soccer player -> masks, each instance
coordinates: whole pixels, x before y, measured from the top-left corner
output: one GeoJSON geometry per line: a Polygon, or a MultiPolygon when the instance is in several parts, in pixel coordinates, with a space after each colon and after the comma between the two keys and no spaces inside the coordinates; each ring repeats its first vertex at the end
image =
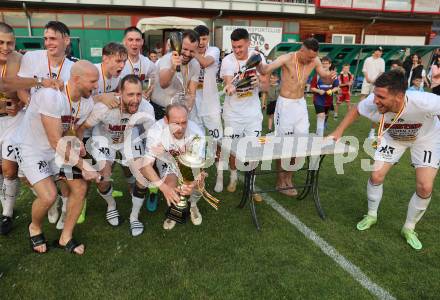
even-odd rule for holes
{"type": "MultiPolygon", "coordinates": [[[[194,53],[194,58],[200,63],[200,73],[197,87],[195,104],[190,114],[190,119],[196,123],[201,128],[206,129],[209,135],[216,141],[220,140],[223,136],[223,129],[220,115],[221,111],[219,95],[217,85],[217,74],[219,67],[219,60],[220,52],[217,47],[209,46],[210,37],[208,28],[202,24],[193,29],[200,35],[200,41],[197,49],[194,53]]],[[[217,193],[223,191],[223,171],[219,168],[217,163],[217,178],[214,189],[217,193]]]]}
{"type": "MultiPolygon", "coordinates": [[[[233,52],[225,57],[222,61],[220,75],[224,81],[226,94],[223,109],[223,117],[225,129],[225,136],[232,138],[239,138],[243,136],[260,136],[262,129],[262,122],[263,118],[262,111],[262,105],[259,98],[259,91],[268,91],[269,82],[267,74],[259,76],[255,68],[246,71],[240,78],[251,77],[252,81],[248,85],[235,89],[234,83],[237,81],[233,79],[244,67],[249,57],[256,52],[249,52],[250,43],[248,30],[241,28],[237,28],[231,34],[231,40],[233,52]]],[[[235,163],[235,158],[231,155],[229,159],[229,163],[231,171],[230,180],[227,189],[230,192],[235,192],[237,181],[237,171],[235,163]]],[[[262,60],[265,60],[263,55],[259,54],[262,60]]],[[[219,179],[217,183],[223,183],[219,179]]]]}
{"type": "Polygon", "coordinates": [[[334,118],[336,119],[338,118],[339,106],[340,105],[345,102],[347,105],[347,110],[348,112],[350,108],[351,92],[351,87],[353,83],[353,76],[350,72],[350,64],[346,63],[347,64],[344,64],[341,72],[339,76],[338,77],[340,92],[340,94],[337,100],[335,110],[334,118]]]}
{"type": "MultiPolygon", "coordinates": [[[[269,64],[260,64],[256,69],[262,74],[269,74],[279,68],[282,70],[280,95],[277,101],[275,112],[275,134],[281,136],[287,136],[295,134],[309,134],[309,122],[306,102],[304,98],[304,91],[307,80],[311,72],[315,69],[319,76],[323,78],[336,78],[337,74],[333,71],[324,69],[318,56],[319,44],[317,40],[310,38],[304,41],[300,50],[282,55],[269,64]]],[[[292,172],[283,171],[279,173],[276,187],[286,189],[279,192],[289,196],[296,196],[297,192],[292,183],[292,172]]],[[[281,164],[277,163],[280,170],[281,170],[281,164]]]]}
{"type": "Polygon", "coordinates": [[[440,163],[440,141],[438,137],[440,133],[440,123],[437,117],[440,113],[440,97],[434,94],[414,91],[407,91],[407,84],[404,73],[399,70],[391,70],[380,75],[374,83],[374,93],[361,102],[357,106],[352,108],[337,128],[331,135],[334,140],[338,140],[349,126],[361,115],[366,117],[375,122],[380,122],[378,133],[378,145],[374,156],[375,166],[367,185],[368,211],[364,217],[357,225],[357,230],[367,230],[377,222],[377,213],[383,192],[383,183],[387,174],[395,163],[397,163],[406,150],[410,149],[412,164],[415,168],[416,178],[416,190],[409,201],[406,220],[400,233],[411,247],[418,250],[422,249],[422,244],[414,230],[416,225],[420,220],[430,203],[434,180],[440,163]]]}
{"type": "MultiPolygon", "coordinates": [[[[0,174],[0,196],[1,204],[3,209],[1,218],[0,229],[0,234],[6,235],[12,230],[13,212],[18,187],[17,172],[17,166],[12,146],[9,142],[8,138],[11,133],[21,121],[24,114],[21,109],[24,105],[18,98],[16,92],[10,92],[8,93],[0,93],[0,148],[2,156],[0,174]]],[[[15,51],[15,38],[12,27],[4,23],[0,23],[0,74],[1,78],[15,78],[20,66],[22,55],[15,51]]]]}
{"type": "Polygon", "coordinates": [[[143,36],[141,31],[135,27],[127,27],[124,32],[123,44],[127,48],[128,54],[128,58],[125,64],[125,66],[121,73],[121,78],[128,74],[133,74],[138,76],[142,82],[143,88],[143,95],[146,99],[150,99],[151,94],[153,90],[154,85],[156,70],[156,65],[148,58],[141,54],[144,42],[143,36]]]}
{"type": "MultiPolygon", "coordinates": [[[[117,90],[120,79],[120,75],[127,59],[127,50],[122,44],[111,42],[103,47],[102,54],[102,62],[95,65],[99,73],[98,88],[93,91],[94,100],[100,96],[108,96],[109,100],[111,98],[110,94],[117,90]]],[[[55,227],[60,230],[63,228],[67,205],[67,198],[64,194],[64,190],[61,190],[61,197],[62,203],[61,214],[55,227]]],[[[92,128],[88,128],[82,132],[83,142],[85,146],[92,135],[92,128]]],[[[77,223],[84,223],[85,217],[87,200],[85,200],[83,209],[77,223]]],[[[120,102],[115,97],[115,101],[120,102]]],[[[111,107],[107,108],[111,110],[111,107]]],[[[101,103],[100,105],[105,105],[101,103]]]]}
{"type": "MultiPolygon", "coordinates": [[[[98,165],[98,168],[104,180],[97,184],[99,194],[107,203],[107,208],[106,219],[111,226],[118,226],[121,222],[121,218],[116,206],[116,202],[112,195],[112,185],[110,179],[112,172],[112,167],[118,153],[121,153],[121,166],[129,167],[130,161],[144,155],[144,147],[142,139],[138,138],[139,134],[139,130],[131,120],[134,114],[143,114],[142,118],[136,119],[142,122],[146,130],[154,123],[154,112],[150,103],[146,100],[142,100],[142,84],[140,80],[136,75],[128,74],[120,82],[121,103],[119,108],[109,109],[105,104],[99,103],[95,105],[91,114],[83,125],[83,128],[90,128],[95,127],[91,144],[91,152],[98,165]],[[125,142],[127,138],[131,139],[125,142]],[[127,134],[130,130],[131,134],[127,134]]],[[[130,217],[130,228],[132,236],[139,236],[143,231],[143,225],[138,219],[139,212],[145,196],[147,192],[147,188],[137,188],[137,184],[132,193],[133,208],[130,217]]]]}
{"type": "MultiPolygon", "coordinates": [[[[37,50],[28,52],[23,56],[18,76],[23,77],[37,77],[59,79],[66,83],[70,76],[70,70],[74,62],[66,57],[66,50],[70,43],[70,30],[64,23],[56,21],[51,21],[46,24],[44,31],[44,45],[46,50],[37,50]]],[[[58,199],[48,213],[48,218],[50,223],[56,223],[60,215],[58,209],[58,199]]],[[[18,95],[22,102],[28,103],[30,95],[37,91],[36,87],[29,90],[22,90],[18,91],[18,95]]]]}
{"type": "MultiPolygon", "coordinates": [[[[170,166],[171,162],[165,159],[167,154],[171,156],[180,153],[185,153],[187,144],[196,136],[203,138],[205,133],[193,122],[187,119],[189,112],[187,106],[181,103],[174,103],[167,106],[164,118],[156,122],[150,129],[147,136],[147,152],[145,157],[142,162],[142,167],[140,170],[143,176],[153,184],[159,187],[167,202],[168,206],[179,203],[179,194],[184,195],[191,195],[189,200],[191,204],[190,211],[191,222],[195,225],[200,225],[202,222],[202,216],[196,204],[202,195],[198,192],[193,190],[193,186],[184,184],[182,185],[182,189],[177,188],[178,182],[178,178],[170,166]],[[158,173],[154,168],[155,162],[158,173]]],[[[164,230],[170,230],[174,228],[176,221],[166,218],[163,224],[164,230]]]]}
{"type": "MultiPolygon", "coordinates": [[[[316,73],[311,82],[311,88],[310,90],[314,93],[313,97],[315,110],[317,115],[317,121],[316,134],[319,136],[323,136],[326,122],[327,122],[329,110],[333,107],[333,97],[334,93],[338,91],[339,82],[337,79],[329,78],[322,78],[316,73]]],[[[331,66],[331,59],[327,57],[323,57],[321,60],[322,65],[325,70],[330,70],[331,66]]]]}
{"type": "Polygon", "coordinates": [[[199,82],[200,66],[196,59],[193,59],[199,43],[199,34],[193,30],[187,30],[182,33],[182,48],[180,56],[175,50],[163,56],[159,61],[157,69],[155,85],[151,98],[152,104],[155,111],[156,120],[162,119],[164,115],[166,107],[173,102],[185,102],[190,112],[193,108],[196,95],[196,89],[199,82]],[[180,66],[180,72],[177,72],[177,66],[180,66]]]}
{"type": "Polygon", "coordinates": [[[47,243],[42,230],[43,219],[49,209],[53,204],[57,196],[57,190],[53,177],[59,173],[59,168],[55,162],[56,155],[62,161],[67,160],[72,161],[75,165],[68,174],[68,167],[63,166],[65,176],[70,179],[66,181],[69,191],[67,213],[64,228],[58,241],[59,246],[72,253],[80,255],[84,253],[85,247],[73,239],[73,230],[79,216],[87,189],[86,179],[99,181],[100,175],[84,160],[78,154],[74,162],[70,151],[64,151],[59,143],[65,134],[72,135],[91,112],[93,105],[93,101],[90,97],[93,90],[97,88],[98,78],[98,71],[89,61],[78,61],[72,66],[70,78],[67,82],[63,92],[52,89],[42,89],[32,94],[30,103],[24,118],[13,137],[15,155],[24,174],[36,193],[36,197],[32,206],[32,221],[29,225],[29,235],[33,251],[40,253],[48,252],[47,243]]]}

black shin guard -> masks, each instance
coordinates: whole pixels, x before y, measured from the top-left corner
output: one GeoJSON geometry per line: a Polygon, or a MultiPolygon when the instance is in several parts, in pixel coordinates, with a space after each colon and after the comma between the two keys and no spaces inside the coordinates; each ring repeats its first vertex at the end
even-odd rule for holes
{"type": "Polygon", "coordinates": [[[136,183],[133,190],[133,196],[139,198],[144,198],[149,190],[147,187],[139,187],[136,183]]]}

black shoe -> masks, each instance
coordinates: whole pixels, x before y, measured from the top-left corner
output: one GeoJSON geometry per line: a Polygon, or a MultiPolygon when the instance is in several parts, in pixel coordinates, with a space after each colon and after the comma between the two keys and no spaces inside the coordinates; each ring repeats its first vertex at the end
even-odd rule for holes
{"type": "Polygon", "coordinates": [[[0,230],[0,234],[5,235],[7,235],[12,229],[13,225],[12,218],[7,216],[2,216],[1,221],[0,230]]]}

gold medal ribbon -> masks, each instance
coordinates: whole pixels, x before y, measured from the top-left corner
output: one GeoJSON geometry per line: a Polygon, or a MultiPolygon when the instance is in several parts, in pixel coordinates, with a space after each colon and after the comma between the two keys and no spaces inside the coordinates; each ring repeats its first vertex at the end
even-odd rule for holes
{"type": "Polygon", "coordinates": [[[302,80],[304,76],[304,73],[305,67],[303,64],[302,72],[300,72],[299,67],[299,62],[297,56],[297,52],[295,52],[295,58],[296,68],[297,78],[299,83],[302,84],[302,80]]]}
{"type": "Polygon", "coordinates": [[[5,78],[7,69],[7,63],[5,63],[2,68],[1,74],[1,78],[5,78]]]}
{"type": "Polygon", "coordinates": [[[207,192],[204,186],[199,182],[198,183],[198,190],[201,194],[204,200],[205,200],[216,210],[218,210],[218,205],[219,207],[220,200],[216,198],[207,192]]]}
{"type": "Polygon", "coordinates": [[[81,100],[79,101],[78,108],[76,112],[75,116],[73,116],[73,110],[71,98],[69,90],[69,86],[67,83],[66,88],[66,93],[69,103],[71,116],[69,129],[70,133],[70,134],[75,135],[75,131],[74,127],[75,121],[77,118],[79,114],[81,106],[81,100]]]}
{"type": "Polygon", "coordinates": [[[106,93],[106,78],[105,76],[103,64],[101,62],[101,70],[103,81],[103,92],[101,93],[106,93]]]}
{"type": "MultiPolygon", "coordinates": [[[[139,76],[140,77],[142,73],[142,63],[140,57],[139,58],[139,75],[136,76],[139,76]]],[[[134,70],[134,65],[128,56],[128,60],[131,66],[132,70],[132,74],[136,75],[134,70]]]]}
{"type": "Polygon", "coordinates": [[[404,101],[399,111],[393,119],[390,125],[384,131],[385,121],[385,114],[382,114],[382,116],[379,124],[377,141],[376,148],[380,143],[380,141],[384,134],[397,122],[399,118],[402,114],[406,105],[406,101],[404,101]]]}
{"type": "MultiPolygon", "coordinates": [[[[59,79],[60,74],[63,67],[66,56],[64,56],[59,69],[57,74],[56,79],[59,79]]],[[[51,67],[49,59],[49,57],[47,57],[48,68],[49,72],[49,78],[52,78],[52,74],[51,67]]]]}

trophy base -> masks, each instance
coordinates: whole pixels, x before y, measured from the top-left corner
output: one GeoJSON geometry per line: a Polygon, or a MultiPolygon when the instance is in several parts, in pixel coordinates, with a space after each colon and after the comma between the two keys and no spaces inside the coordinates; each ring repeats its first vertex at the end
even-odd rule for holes
{"type": "Polygon", "coordinates": [[[168,208],[168,209],[166,213],[166,217],[169,219],[176,221],[178,223],[182,224],[186,223],[189,217],[190,213],[189,204],[184,207],[180,207],[173,205],[168,208]]]}

